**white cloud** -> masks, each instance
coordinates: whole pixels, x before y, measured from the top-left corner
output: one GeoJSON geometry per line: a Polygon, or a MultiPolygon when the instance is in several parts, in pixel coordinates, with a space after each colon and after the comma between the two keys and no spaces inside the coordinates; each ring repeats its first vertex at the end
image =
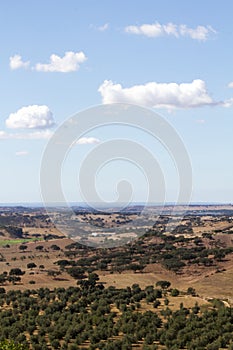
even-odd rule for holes
{"type": "Polygon", "coordinates": [[[24,150],[22,151],[17,151],[15,154],[15,155],[21,157],[22,156],[26,156],[30,153],[28,151],[24,150]]]}
{"type": "Polygon", "coordinates": [[[102,32],[107,30],[109,28],[109,24],[107,23],[104,24],[104,25],[97,27],[97,30],[102,31],[102,32]]]}
{"type": "Polygon", "coordinates": [[[141,105],[149,107],[173,109],[176,108],[190,108],[208,105],[224,104],[221,102],[215,102],[208,94],[204,80],[194,80],[190,83],[183,83],[179,84],[175,83],[164,83],[150,82],[144,85],[136,85],[129,88],[123,88],[121,84],[115,84],[111,81],[105,80],[98,90],[102,96],[102,100],[104,104],[113,103],[129,103],[141,105]]]}
{"type": "Polygon", "coordinates": [[[83,137],[79,139],[76,142],[76,144],[80,145],[91,144],[96,144],[100,143],[100,140],[96,138],[92,137],[83,137]]]}
{"type": "Polygon", "coordinates": [[[16,112],[10,114],[5,123],[8,128],[17,129],[44,129],[52,127],[54,124],[53,114],[52,113],[46,105],[29,105],[31,106],[24,107],[20,109],[16,112]]]}
{"type": "MultiPolygon", "coordinates": [[[[0,140],[7,140],[11,139],[18,140],[39,140],[48,139],[54,135],[54,132],[50,130],[43,130],[30,132],[24,133],[9,133],[2,130],[0,130],[0,140]]],[[[75,142],[74,145],[84,145],[97,144],[101,142],[98,138],[92,137],[82,137],[75,142]]],[[[21,155],[25,155],[27,154],[15,154],[19,156],[21,155]]],[[[26,152],[28,151],[22,151],[22,153],[26,152]]],[[[21,151],[17,152],[21,153],[21,151]]]]}
{"type": "Polygon", "coordinates": [[[230,82],[228,85],[229,88],[233,88],[233,82],[230,82]]]}
{"type": "Polygon", "coordinates": [[[11,139],[22,140],[32,140],[49,139],[53,134],[53,132],[49,130],[44,130],[42,131],[37,131],[29,133],[9,133],[4,131],[0,131],[0,140],[7,140],[11,139]]]}
{"type": "Polygon", "coordinates": [[[105,24],[98,26],[97,26],[93,24],[90,25],[90,28],[94,30],[96,30],[102,32],[103,32],[109,29],[109,23],[105,23],[105,24]]]}
{"type": "Polygon", "coordinates": [[[157,23],[151,24],[145,24],[138,26],[132,25],[125,27],[125,32],[132,34],[142,35],[153,38],[163,36],[167,36],[171,35],[177,37],[186,36],[192,39],[202,41],[206,41],[211,34],[216,34],[216,31],[210,26],[198,26],[195,28],[190,28],[185,25],[177,25],[172,23],[164,24],[157,23]]]}
{"type": "Polygon", "coordinates": [[[233,104],[233,98],[229,98],[231,99],[228,99],[223,102],[222,103],[223,106],[227,108],[231,107],[233,104]]]}
{"type": "Polygon", "coordinates": [[[7,138],[6,135],[7,135],[5,131],[0,130],[0,139],[6,139],[7,138]]]}
{"type": "Polygon", "coordinates": [[[21,56],[17,54],[15,55],[10,57],[10,62],[9,64],[11,69],[14,70],[22,68],[28,68],[30,64],[30,61],[25,61],[25,62],[23,61],[21,56]]]}
{"type": "Polygon", "coordinates": [[[37,71],[50,72],[60,72],[64,73],[77,71],[79,68],[81,63],[86,62],[87,58],[83,52],[79,52],[75,53],[75,52],[70,51],[65,53],[66,54],[62,57],[57,56],[59,55],[53,54],[50,57],[50,63],[46,64],[38,63],[36,64],[35,68],[37,71]]]}
{"type": "Polygon", "coordinates": [[[179,29],[180,29],[180,34],[183,36],[187,36],[195,40],[206,41],[211,34],[216,34],[216,31],[210,26],[205,27],[203,26],[197,26],[195,29],[189,28],[185,25],[181,25],[179,29]]]}
{"type": "Polygon", "coordinates": [[[135,26],[131,25],[126,27],[125,30],[128,33],[140,35],[144,35],[150,37],[158,37],[164,35],[173,35],[177,37],[178,35],[177,27],[175,24],[169,23],[166,25],[162,25],[158,23],[154,23],[156,24],[144,24],[140,26],[135,26]]]}

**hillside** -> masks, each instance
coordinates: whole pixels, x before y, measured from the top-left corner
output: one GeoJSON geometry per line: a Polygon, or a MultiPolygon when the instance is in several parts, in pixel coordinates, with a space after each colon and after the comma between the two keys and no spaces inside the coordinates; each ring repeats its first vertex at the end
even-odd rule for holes
{"type": "MultiPolygon", "coordinates": [[[[227,298],[231,304],[233,300],[232,278],[233,270],[233,246],[232,242],[233,224],[232,216],[225,213],[226,208],[212,207],[211,209],[216,214],[210,215],[210,207],[200,207],[198,216],[196,212],[189,211],[175,231],[169,233],[167,229],[168,215],[162,215],[153,226],[146,230],[144,235],[119,247],[97,249],[92,247],[88,247],[63,236],[53,225],[44,211],[38,209],[34,210],[25,208],[16,213],[14,212],[15,208],[1,213],[1,219],[5,224],[1,231],[3,232],[0,243],[1,262],[0,263],[1,273],[9,274],[12,268],[20,268],[24,273],[19,280],[13,283],[8,281],[6,277],[2,279],[3,286],[7,289],[23,289],[30,288],[32,282],[37,288],[45,286],[49,288],[75,286],[78,280],[83,279],[89,272],[98,272],[100,280],[108,286],[124,287],[135,282],[144,287],[149,284],[153,284],[162,279],[170,280],[173,286],[185,290],[191,286],[204,298],[212,297],[227,298]],[[25,224],[18,226],[12,226],[17,223],[23,223],[26,216],[25,224]],[[35,266],[28,269],[28,264],[33,262],[35,266]],[[13,227],[13,233],[9,231],[9,227],[13,227]],[[224,283],[224,289],[220,288],[224,283]],[[14,232],[19,232],[19,236],[14,232]]],[[[111,222],[123,227],[124,222],[130,220],[135,213],[128,212],[123,214],[111,214],[111,222]],[[118,216],[118,222],[114,219],[118,216]]],[[[80,220],[92,220],[99,222],[97,213],[76,213],[80,220]]],[[[106,213],[104,221],[109,225],[109,217],[106,213]]]]}

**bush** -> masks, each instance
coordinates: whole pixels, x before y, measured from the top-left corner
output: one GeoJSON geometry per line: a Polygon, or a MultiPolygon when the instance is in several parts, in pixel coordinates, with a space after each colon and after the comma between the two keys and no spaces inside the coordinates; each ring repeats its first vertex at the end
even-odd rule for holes
{"type": "Polygon", "coordinates": [[[158,281],[156,284],[156,286],[158,286],[162,288],[162,289],[166,289],[170,287],[171,283],[169,281],[165,281],[161,280],[163,281],[158,281]]]}
{"type": "Polygon", "coordinates": [[[153,302],[153,307],[156,308],[162,303],[158,300],[155,300],[154,304],[153,302]]]}
{"type": "Polygon", "coordinates": [[[38,266],[33,262],[29,263],[27,265],[28,270],[29,269],[35,268],[38,266]]]}
{"type": "Polygon", "coordinates": [[[54,244],[53,245],[52,244],[50,248],[55,251],[59,251],[60,249],[60,247],[58,245],[54,244]]]}
{"type": "Polygon", "coordinates": [[[190,295],[195,296],[196,294],[196,292],[194,288],[190,287],[187,289],[187,294],[190,295]]]}
{"type": "Polygon", "coordinates": [[[179,290],[177,289],[172,289],[171,294],[171,296],[175,297],[179,295],[179,290]]]}
{"type": "Polygon", "coordinates": [[[19,268],[12,268],[9,273],[9,275],[16,275],[17,276],[24,275],[25,272],[23,271],[19,268]]]}

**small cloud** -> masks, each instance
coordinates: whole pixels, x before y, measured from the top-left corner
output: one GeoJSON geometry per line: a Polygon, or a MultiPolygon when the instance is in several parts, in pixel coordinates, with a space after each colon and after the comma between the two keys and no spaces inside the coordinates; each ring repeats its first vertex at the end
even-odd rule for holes
{"type": "Polygon", "coordinates": [[[90,29],[96,30],[102,32],[103,32],[109,29],[109,23],[106,23],[100,26],[97,26],[93,24],[92,24],[88,27],[90,27],[90,29]]]}
{"type": "Polygon", "coordinates": [[[153,38],[164,36],[173,36],[177,38],[184,36],[189,37],[194,40],[205,41],[209,38],[211,34],[216,34],[216,31],[210,26],[200,26],[200,25],[195,28],[190,28],[186,25],[177,25],[173,23],[161,24],[157,22],[152,24],[143,24],[138,26],[132,25],[125,27],[125,32],[138,35],[143,35],[148,37],[153,38]]]}
{"type": "Polygon", "coordinates": [[[97,30],[102,31],[100,32],[106,31],[109,27],[109,23],[105,23],[104,25],[97,27],[97,30]]]}
{"type": "Polygon", "coordinates": [[[92,144],[96,144],[100,143],[100,140],[96,138],[92,137],[83,137],[79,139],[74,143],[80,145],[92,144]]]}
{"type": "Polygon", "coordinates": [[[229,98],[231,99],[228,99],[222,103],[223,106],[227,108],[231,107],[233,104],[233,98],[229,98]]]}
{"type": "Polygon", "coordinates": [[[62,57],[61,57],[53,53],[50,57],[50,62],[45,64],[41,63],[37,63],[35,67],[35,70],[45,72],[60,72],[65,73],[77,71],[80,67],[80,64],[86,61],[88,59],[87,58],[83,52],[74,52],[70,51],[65,53],[66,54],[62,57]]]}
{"type": "Polygon", "coordinates": [[[173,35],[177,37],[178,36],[177,27],[177,26],[171,23],[169,23],[166,25],[162,25],[158,23],[153,23],[155,24],[144,24],[140,26],[133,26],[135,25],[128,26],[125,28],[125,32],[133,34],[142,35],[153,38],[165,35],[173,35]]]}
{"type": "Polygon", "coordinates": [[[18,151],[14,154],[19,157],[23,156],[27,156],[29,153],[30,152],[26,151],[22,150],[24,151],[18,151]]]}
{"type": "Polygon", "coordinates": [[[212,34],[216,34],[217,32],[210,26],[200,26],[200,25],[193,29],[194,28],[190,28],[185,25],[180,25],[179,30],[181,35],[184,36],[190,37],[192,39],[202,41],[206,41],[209,37],[212,34]]]}
{"type": "Polygon", "coordinates": [[[199,124],[204,124],[205,122],[205,120],[203,119],[198,119],[195,121],[199,124]]]}
{"type": "MultiPolygon", "coordinates": [[[[9,133],[0,130],[0,140],[16,139],[19,140],[33,140],[48,139],[54,135],[54,132],[50,130],[34,131],[35,132],[23,133],[9,133]]],[[[92,137],[82,137],[75,142],[74,145],[86,145],[97,144],[101,142],[98,138],[92,137]]],[[[26,155],[24,154],[16,154],[19,155],[26,155]]],[[[23,151],[21,152],[25,152],[27,151],[23,151]]]]}
{"type": "Polygon", "coordinates": [[[233,88],[233,82],[230,82],[228,85],[229,88],[233,88]]]}
{"type": "Polygon", "coordinates": [[[44,130],[42,131],[37,131],[29,133],[8,133],[4,131],[0,131],[0,140],[7,140],[11,139],[20,140],[34,140],[49,139],[53,134],[53,132],[49,130],[44,130]]]}
{"type": "Polygon", "coordinates": [[[16,112],[10,114],[5,123],[6,123],[7,128],[16,129],[44,129],[52,127],[55,124],[52,113],[46,105],[31,105],[29,106],[23,107],[16,112]]]}
{"type": "Polygon", "coordinates": [[[6,139],[7,137],[7,133],[4,131],[0,130],[0,139],[6,139]]]}
{"type": "Polygon", "coordinates": [[[10,62],[9,64],[11,69],[14,70],[18,69],[23,68],[25,69],[29,67],[30,63],[30,61],[25,61],[25,62],[23,61],[21,56],[17,54],[15,55],[10,57],[10,62]]]}

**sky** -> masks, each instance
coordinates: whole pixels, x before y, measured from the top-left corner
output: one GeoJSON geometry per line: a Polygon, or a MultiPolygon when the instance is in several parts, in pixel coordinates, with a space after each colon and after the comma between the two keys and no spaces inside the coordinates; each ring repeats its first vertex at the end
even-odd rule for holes
{"type": "MultiPolygon", "coordinates": [[[[177,1],[169,0],[157,1],[69,0],[65,1],[43,0],[11,0],[0,3],[0,149],[1,170],[0,175],[0,203],[41,202],[40,169],[43,155],[50,138],[68,118],[91,107],[114,103],[127,103],[141,106],[157,113],[168,122],[180,137],[189,156],[192,169],[192,202],[210,202],[233,203],[233,164],[232,160],[233,140],[233,66],[233,25],[232,21],[233,5],[232,0],[218,1],[177,1]]],[[[160,143],[142,130],[137,130],[133,126],[111,125],[87,131],[70,150],[63,162],[62,175],[62,187],[68,201],[83,202],[78,175],[86,156],[99,145],[110,140],[124,138],[144,145],[157,159],[163,172],[166,185],[166,201],[176,201],[179,180],[175,164],[160,143]]],[[[100,171],[95,176],[97,191],[105,201],[114,201],[117,197],[116,184],[126,178],[133,186],[133,201],[146,201],[147,185],[147,174],[130,162],[122,159],[100,165],[100,171]]]]}

